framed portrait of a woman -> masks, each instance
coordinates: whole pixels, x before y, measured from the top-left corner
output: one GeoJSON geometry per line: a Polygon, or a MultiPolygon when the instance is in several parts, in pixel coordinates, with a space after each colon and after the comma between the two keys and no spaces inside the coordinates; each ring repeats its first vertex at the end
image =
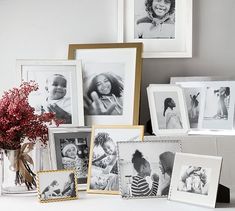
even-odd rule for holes
{"type": "Polygon", "coordinates": [[[83,89],[84,105],[85,121],[85,125],[90,126],[95,124],[102,125],[109,125],[107,124],[118,125],[122,124],[129,125],[138,124],[139,116],[139,102],[140,92],[141,70],[142,58],[141,60],[142,47],[142,43],[118,43],[114,44],[69,44],[69,52],[68,59],[82,59],[83,89]]]}
{"type": "Polygon", "coordinates": [[[153,132],[156,136],[157,135],[178,134],[187,133],[189,129],[189,123],[187,109],[184,95],[183,90],[180,86],[174,85],[150,84],[147,90],[149,105],[151,119],[153,132]]]}
{"type": "Polygon", "coordinates": [[[118,0],[118,42],[135,42],[140,41],[144,43],[143,58],[169,58],[192,57],[192,0],[137,0],[118,0]]]}

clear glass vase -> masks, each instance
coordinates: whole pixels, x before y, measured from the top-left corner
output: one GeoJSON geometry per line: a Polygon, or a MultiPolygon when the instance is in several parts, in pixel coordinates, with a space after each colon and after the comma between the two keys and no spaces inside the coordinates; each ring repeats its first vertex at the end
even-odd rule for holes
{"type": "Polygon", "coordinates": [[[1,160],[2,166],[0,174],[2,175],[2,181],[1,188],[2,194],[36,194],[36,171],[43,170],[42,162],[40,158],[42,153],[43,148],[39,148],[34,145],[26,145],[28,146],[23,145],[20,149],[14,150],[5,150],[1,149],[1,155],[2,159],[1,160]]]}

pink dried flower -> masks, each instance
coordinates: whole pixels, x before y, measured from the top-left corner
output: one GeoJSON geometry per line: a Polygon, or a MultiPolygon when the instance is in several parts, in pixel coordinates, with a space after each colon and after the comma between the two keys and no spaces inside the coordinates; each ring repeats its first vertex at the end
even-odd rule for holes
{"type": "Polygon", "coordinates": [[[19,88],[14,88],[5,93],[0,101],[0,148],[7,149],[18,149],[23,141],[27,137],[29,141],[35,143],[38,139],[42,144],[46,144],[48,139],[48,129],[47,124],[51,124],[54,123],[58,126],[62,121],[56,119],[54,113],[45,113],[40,115],[34,114],[34,108],[29,105],[28,98],[30,93],[38,90],[38,86],[35,82],[31,81],[29,82],[23,82],[19,88]]]}

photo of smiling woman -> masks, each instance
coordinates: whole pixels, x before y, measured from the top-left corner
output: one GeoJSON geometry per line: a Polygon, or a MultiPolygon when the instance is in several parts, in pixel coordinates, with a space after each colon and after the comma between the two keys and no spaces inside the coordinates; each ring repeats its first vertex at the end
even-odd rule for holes
{"type": "Polygon", "coordinates": [[[175,0],[144,0],[146,1],[142,0],[135,0],[135,38],[138,39],[174,39],[175,37],[175,0]]]}

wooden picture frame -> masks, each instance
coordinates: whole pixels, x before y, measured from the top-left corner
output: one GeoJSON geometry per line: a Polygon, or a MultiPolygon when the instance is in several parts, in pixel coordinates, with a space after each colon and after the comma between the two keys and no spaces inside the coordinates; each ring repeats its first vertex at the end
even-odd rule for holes
{"type": "Polygon", "coordinates": [[[116,143],[119,141],[142,141],[144,136],[144,126],[115,125],[109,126],[99,126],[97,125],[92,127],[91,143],[90,150],[89,164],[88,175],[88,180],[87,193],[114,194],[119,194],[118,184],[117,163],[117,147],[116,143]]]}
{"type": "Polygon", "coordinates": [[[70,44],[69,47],[68,59],[82,59],[83,82],[84,98],[85,122],[86,126],[97,125],[107,125],[111,124],[120,125],[124,124],[127,125],[137,125],[139,121],[139,117],[141,74],[142,61],[141,57],[142,51],[142,43],[109,43],[105,44],[70,44]],[[107,81],[105,89],[101,87],[104,83],[101,84],[101,78],[107,81]],[[108,81],[111,85],[107,88],[108,81]]]}
{"type": "Polygon", "coordinates": [[[62,201],[69,200],[73,200],[78,198],[78,192],[77,181],[75,175],[75,171],[71,170],[49,170],[47,171],[41,171],[37,172],[37,185],[38,197],[39,201],[43,203],[50,202],[62,201]],[[69,177],[68,181],[67,182],[66,178],[69,177]],[[64,185],[62,190],[61,192],[62,185],[64,185]]]}

